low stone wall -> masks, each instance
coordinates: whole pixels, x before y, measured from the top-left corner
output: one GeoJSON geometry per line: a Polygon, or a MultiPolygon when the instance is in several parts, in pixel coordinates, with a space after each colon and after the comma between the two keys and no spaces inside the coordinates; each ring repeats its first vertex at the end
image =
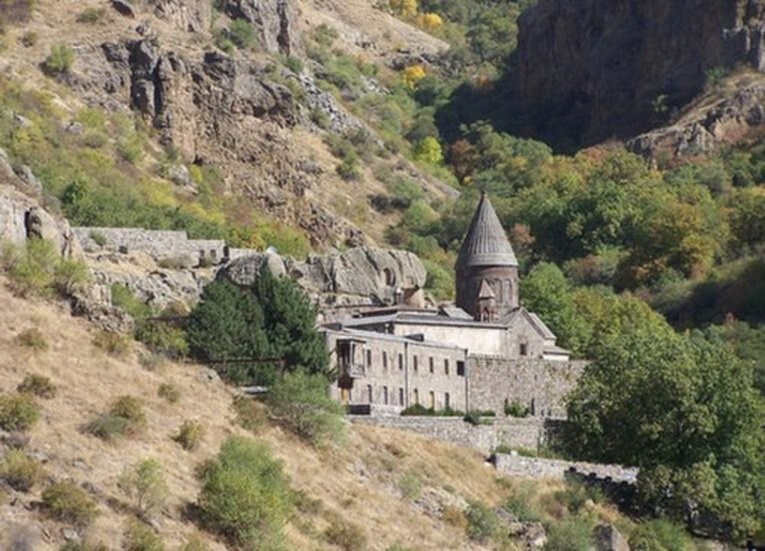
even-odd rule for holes
{"type": "Polygon", "coordinates": [[[199,263],[216,264],[223,262],[227,258],[226,245],[223,240],[195,240],[189,239],[186,231],[156,230],[147,230],[139,228],[81,227],[77,227],[72,229],[85,250],[90,251],[106,250],[127,253],[137,251],[148,253],[157,260],[167,260],[186,256],[193,260],[193,264],[199,263]],[[99,245],[92,237],[99,236],[104,239],[104,245],[99,245]]]}
{"type": "Polygon", "coordinates": [[[499,445],[536,450],[546,437],[546,423],[544,419],[538,418],[510,419],[486,419],[490,424],[475,426],[466,422],[460,417],[400,416],[372,416],[350,415],[347,417],[353,422],[412,431],[437,440],[475,449],[487,455],[494,452],[499,445]]]}
{"type": "Polygon", "coordinates": [[[613,465],[528,457],[512,454],[496,454],[495,465],[498,471],[516,477],[539,479],[551,478],[556,479],[563,479],[567,474],[575,470],[579,475],[586,477],[593,477],[599,479],[610,479],[615,482],[635,483],[638,473],[638,469],[613,465]]]}

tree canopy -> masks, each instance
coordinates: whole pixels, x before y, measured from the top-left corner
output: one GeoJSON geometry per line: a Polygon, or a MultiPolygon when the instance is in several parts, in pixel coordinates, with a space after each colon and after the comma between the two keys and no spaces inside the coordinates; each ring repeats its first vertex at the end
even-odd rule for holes
{"type": "MultiPolygon", "coordinates": [[[[218,280],[205,287],[200,300],[187,321],[186,332],[191,354],[204,361],[219,361],[227,359],[284,359],[287,370],[304,369],[312,373],[327,372],[328,360],[323,339],[316,329],[316,312],[309,300],[290,279],[273,276],[268,270],[263,270],[251,287],[242,288],[227,280],[218,280]]],[[[275,364],[249,363],[235,363],[221,368],[225,377],[237,383],[270,382],[278,372],[275,364]]]]}

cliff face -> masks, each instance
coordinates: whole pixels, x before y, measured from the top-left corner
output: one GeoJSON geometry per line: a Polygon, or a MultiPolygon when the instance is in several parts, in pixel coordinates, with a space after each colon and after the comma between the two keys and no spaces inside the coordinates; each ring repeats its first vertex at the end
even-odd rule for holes
{"type": "Polygon", "coordinates": [[[765,2],[758,0],[586,0],[575,2],[564,0],[540,0],[538,5],[524,13],[519,22],[519,42],[512,76],[511,93],[516,131],[543,139],[559,147],[586,145],[612,138],[631,137],[663,122],[660,115],[685,104],[703,90],[709,69],[729,68],[741,62],[761,71],[765,68],[765,2]]]}

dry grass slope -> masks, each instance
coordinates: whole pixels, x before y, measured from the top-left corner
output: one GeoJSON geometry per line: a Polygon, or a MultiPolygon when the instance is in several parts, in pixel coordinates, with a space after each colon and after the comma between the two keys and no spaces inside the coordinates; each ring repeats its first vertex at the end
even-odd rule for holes
{"type": "MultiPolygon", "coordinates": [[[[150,370],[141,366],[139,348],[122,357],[111,357],[91,343],[96,331],[81,319],[71,318],[63,304],[28,301],[14,297],[6,288],[7,281],[0,278],[0,390],[11,393],[30,372],[51,378],[58,390],[54,399],[41,400],[42,419],[31,431],[26,451],[43,462],[49,480],[71,480],[85,488],[97,502],[100,514],[88,533],[88,539],[119,549],[130,515],[124,511],[128,500],[116,483],[126,467],[150,456],[162,462],[170,491],[167,511],[158,518],[159,533],[172,550],[197,530],[182,514],[184,507],[196,498],[199,487],[193,471],[198,464],[215,454],[226,436],[245,432],[234,424],[231,389],[217,381],[208,381],[204,367],[166,363],[150,370]],[[108,409],[116,396],[129,395],[141,398],[148,421],[140,434],[110,443],[83,432],[83,426],[108,409]],[[191,452],[184,451],[172,438],[186,419],[199,420],[206,428],[200,447],[191,452]],[[43,331],[48,349],[35,351],[20,344],[15,337],[33,326],[43,331]],[[174,385],[181,393],[178,403],[170,403],[156,393],[162,383],[174,385]]],[[[425,440],[420,436],[369,427],[351,427],[345,446],[317,451],[276,427],[266,426],[255,438],[266,440],[283,463],[292,487],[308,496],[314,505],[296,515],[286,528],[289,549],[333,549],[321,534],[334,521],[362,526],[370,549],[385,549],[396,543],[417,549],[480,549],[466,538],[463,530],[426,514],[427,504],[473,500],[494,504],[507,497],[509,487],[474,452],[425,440]]],[[[40,540],[35,549],[57,549],[63,542],[62,525],[42,517],[36,508],[44,482],[27,494],[10,491],[0,506],[0,549],[10,545],[9,538],[30,526],[40,540]]],[[[213,550],[225,547],[207,535],[213,550]]]]}

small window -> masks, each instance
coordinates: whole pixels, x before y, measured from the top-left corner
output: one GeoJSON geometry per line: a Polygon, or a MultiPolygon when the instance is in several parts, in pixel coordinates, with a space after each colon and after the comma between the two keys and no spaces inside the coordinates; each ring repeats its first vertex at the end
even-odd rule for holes
{"type": "Polygon", "coordinates": [[[432,375],[434,372],[434,359],[435,358],[431,357],[429,359],[429,371],[432,375]]]}
{"type": "Polygon", "coordinates": [[[449,374],[449,359],[444,359],[444,372],[447,377],[449,374]]]}
{"type": "Polygon", "coordinates": [[[414,402],[415,404],[419,404],[419,394],[418,389],[415,388],[413,392],[414,402]]]}
{"type": "Polygon", "coordinates": [[[372,385],[367,385],[368,401],[369,405],[373,403],[373,389],[372,385]]]}
{"type": "Polygon", "coordinates": [[[413,357],[413,369],[416,374],[418,371],[418,357],[419,356],[415,355],[413,357]]]}
{"type": "Polygon", "coordinates": [[[463,361],[457,361],[457,375],[460,376],[465,376],[465,362],[463,361]]]}
{"type": "Polygon", "coordinates": [[[388,388],[389,387],[385,386],[383,388],[383,403],[384,405],[388,405],[389,400],[388,395],[388,388]]]}
{"type": "Polygon", "coordinates": [[[447,411],[448,410],[451,408],[450,399],[450,395],[447,391],[444,396],[444,407],[447,411]]]}
{"type": "Polygon", "coordinates": [[[429,405],[430,409],[436,409],[435,392],[431,391],[430,391],[429,394],[429,405]]]}
{"type": "Polygon", "coordinates": [[[524,342],[521,342],[519,346],[519,350],[520,356],[528,356],[528,344],[524,342]]]}
{"type": "Polygon", "coordinates": [[[402,371],[403,371],[404,367],[404,357],[402,353],[399,353],[398,356],[398,362],[399,370],[402,371]]]}
{"type": "Polygon", "coordinates": [[[399,404],[400,406],[404,406],[405,405],[404,394],[404,390],[403,388],[399,388],[399,404]]]}
{"type": "Polygon", "coordinates": [[[371,350],[367,350],[366,353],[366,363],[367,367],[371,369],[372,365],[372,352],[371,350]]]}
{"type": "Polygon", "coordinates": [[[386,373],[388,369],[388,359],[387,352],[385,351],[382,352],[382,357],[383,369],[386,373]]]}

